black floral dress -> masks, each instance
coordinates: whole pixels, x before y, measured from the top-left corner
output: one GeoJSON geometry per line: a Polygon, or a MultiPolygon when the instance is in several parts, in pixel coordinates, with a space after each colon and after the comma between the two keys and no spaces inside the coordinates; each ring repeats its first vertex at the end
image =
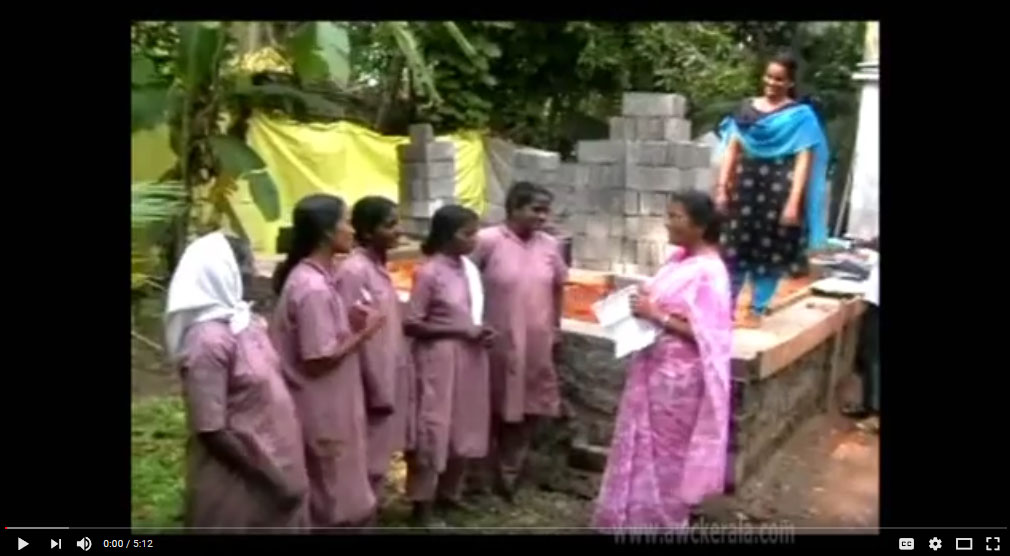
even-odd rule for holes
{"type": "MultiPolygon", "coordinates": [[[[722,245],[728,268],[734,274],[778,275],[793,274],[800,270],[806,247],[806,236],[801,213],[799,226],[784,226],[780,222],[792,185],[795,155],[771,159],[753,158],[743,149],[736,170],[736,177],[728,201],[728,219],[723,229],[722,245]]],[[[733,116],[741,128],[769,114],[757,111],[748,99],[733,116]]]]}

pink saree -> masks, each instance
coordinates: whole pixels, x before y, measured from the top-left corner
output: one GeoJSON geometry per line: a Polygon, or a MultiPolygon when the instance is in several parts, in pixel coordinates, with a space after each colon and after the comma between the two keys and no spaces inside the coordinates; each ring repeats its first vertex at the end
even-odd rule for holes
{"type": "Polygon", "coordinates": [[[730,402],[730,370],[732,327],[728,274],[721,259],[716,254],[685,257],[679,248],[648,283],[650,294],[662,310],[685,317],[690,323],[695,336],[695,342],[673,334],[665,334],[653,345],[634,355],[629,367],[609,456],[591,524],[599,529],[637,527],[678,528],[687,526],[691,508],[706,496],[722,492],[725,484],[730,402]]]}

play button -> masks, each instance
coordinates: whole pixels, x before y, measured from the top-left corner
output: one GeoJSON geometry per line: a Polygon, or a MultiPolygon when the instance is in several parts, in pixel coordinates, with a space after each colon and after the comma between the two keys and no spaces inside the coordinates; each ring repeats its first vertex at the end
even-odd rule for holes
{"type": "Polygon", "coordinates": [[[18,538],[18,550],[20,550],[27,546],[29,543],[20,538],[18,538]]]}

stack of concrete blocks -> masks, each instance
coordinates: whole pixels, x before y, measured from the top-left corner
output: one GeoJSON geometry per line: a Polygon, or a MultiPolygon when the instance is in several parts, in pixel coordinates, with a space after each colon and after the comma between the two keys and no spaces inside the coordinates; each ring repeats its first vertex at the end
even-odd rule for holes
{"type": "Polygon", "coordinates": [[[611,118],[609,140],[580,141],[577,150],[578,162],[574,170],[576,181],[584,175],[586,186],[573,188],[579,211],[570,220],[570,228],[574,235],[574,262],[579,268],[636,275],[651,275],[664,261],[669,251],[665,221],[668,197],[671,193],[692,189],[710,191],[715,175],[710,163],[711,151],[708,146],[691,142],[691,123],[685,118],[687,99],[677,94],[627,93],[623,96],[622,116],[611,118]]]}
{"type": "Polygon", "coordinates": [[[415,238],[422,238],[426,236],[430,227],[431,218],[436,210],[442,206],[454,203],[455,183],[455,145],[450,141],[436,141],[431,124],[417,124],[410,126],[410,143],[398,145],[398,153],[400,173],[399,201],[401,225],[405,235],[415,238]]]}

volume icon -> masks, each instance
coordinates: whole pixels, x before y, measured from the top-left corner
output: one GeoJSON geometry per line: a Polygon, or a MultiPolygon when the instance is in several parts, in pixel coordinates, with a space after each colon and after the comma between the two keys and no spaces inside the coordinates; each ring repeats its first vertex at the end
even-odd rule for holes
{"type": "Polygon", "coordinates": [[[77,540],[76,546],[80,548],[85,551],[91,550],[92,543],[88,537],[85,537],[78,541],[77,540]]]}

